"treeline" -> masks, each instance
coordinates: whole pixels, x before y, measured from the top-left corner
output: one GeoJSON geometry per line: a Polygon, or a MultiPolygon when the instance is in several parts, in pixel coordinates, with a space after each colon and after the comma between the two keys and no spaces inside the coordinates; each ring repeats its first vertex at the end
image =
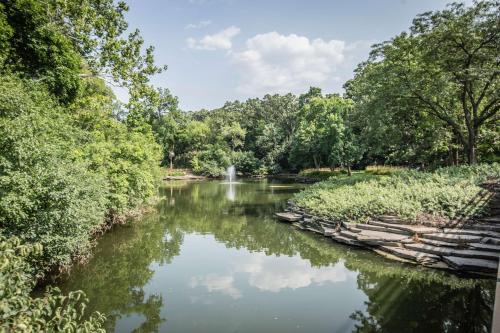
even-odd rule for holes
{"type": "Polygon", "coordinates": [[[0,286],[0,331],[32,332],[41,331],[67,331],[92,332],[101,331],[102,315],[85,315],[81,292],[64,296],[50,288],[42,298],[32,298],[31,293],[37,281],[47,272],[57,271],[88,256],[94,237],[114,223],[119,222],[155,197],[160,174],[161,148],[156,141],[149,120],[150,115],[166,97],[168,90],[158,90],[149,83],[149,78],[164,69],[155,65],[151,47],[146,48],[137,30],[126,35],[127,24],[123,15],[128,9],[124,2],[88,0],[13,0],[0,2],[0,286]],[[108,83],[120,85],[128,89],[131,98],[127,104],[118,103],[108,83]]]}
{"type": "Polygon", "coordinates": [[[298,171],[304,168],[336,167],[359,168],[372,164],[406,165],[423,168],[470,163],[499,161],[500,135],[498,124],[498,111],[500,107],[499,71],[500,27],[499,3],[495,1],[478,1],[469,7],[454,3],[442,11],[424,13],[416,17],[408,32],[404,32],[388,41],[373,46],[369,59],[358,66],[354,78],[345,84],[345,96],[322,94],[320,89],[314,87],[302,95],[267,95],[261,99],[250,99],[245,102],[227,102],[222,108],[192,112],[172,111],[157,116],[156,133],[164,148],[164,165],[168,164],[170,152],[175,153],[175,166],[192,168],[195,172],[215,176],[221,175],[229,164],[234,164],[239,171],[250,174],[278,173],[284,171],[298,171]]]}

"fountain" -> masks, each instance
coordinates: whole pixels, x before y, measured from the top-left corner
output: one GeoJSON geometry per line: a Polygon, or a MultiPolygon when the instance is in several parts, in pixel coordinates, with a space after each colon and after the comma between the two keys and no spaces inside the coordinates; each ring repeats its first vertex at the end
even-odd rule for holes
{"type": "Polygon", "coordinates": [[[235,186],[233,186],[237,183],[235,182],[236,176],[236,172],[235,167],[232,165],[228,167],[226,171],[226,175],[224,184],[228,184],[229,185],[226,192],[226,198],[230,201],[234,201],[236,196],[235,186]]]}
{"type": "Polygon", "coordinates": [[[233,183],[236,178],[236,171],[234,165],[232,165],[228,167],[226,171],[226,181],[230,183],[230,184],[233,183]]]}

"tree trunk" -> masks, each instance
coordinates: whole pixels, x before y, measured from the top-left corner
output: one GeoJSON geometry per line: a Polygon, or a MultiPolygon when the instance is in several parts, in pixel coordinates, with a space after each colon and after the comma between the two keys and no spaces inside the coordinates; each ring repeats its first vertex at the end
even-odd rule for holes
{"type": "Polygon", "coordinates": [[[456,147],[454,147],[452,151],[452,155],[453,163],[454,166],[458,166],[459,162],[459,149],[456,147]]]}
{"type": "Polygon", "coordinates": [[[313,155],[313,159],[316,170],[318,170],[319,172],[320,166],[320,165],[318,157],[315,155],[313,155]]]}
{"type": "Polygon", "coordinates": [[[468,140],[466,150],[467,152],[468,162],[471,166],[477,163],[476,149],[476,129],[469,131],[468,140]]]}
{"type": "Polygon", "coordinates": [[[173,159],[171,156],[170,161],[170,169],[173,170],[173,159]]]}
{"type": "Polygon", "coordinates": [[[349,165],[347,165],[348,176],[352,176],[351,166],[349,165]]]}
{"type": "Polygon", "coordinates": [[[460,145],[460,141],[458,137],[455,132],[455,134],[454,137],[452,141],[449,146],[450,164],[452,166],[458,166],[459,162],[459,151],[458,146],[460,145]]]}

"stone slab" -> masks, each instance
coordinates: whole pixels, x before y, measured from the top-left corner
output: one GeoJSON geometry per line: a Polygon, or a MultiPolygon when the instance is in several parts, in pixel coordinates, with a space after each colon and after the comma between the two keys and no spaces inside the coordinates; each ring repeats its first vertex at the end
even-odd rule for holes
{"type": "Polygon", "coordinates": [[[275,213],[275,215],[279,220],[283,221],[292,222],[296,222],[301,220],[302,218],[302,216],[298,214],[292,213],[285,212],[281,213],[275,213]]]}
{"type": "Polygon", "coordinates": [[[363,247],[363,244],[360,243],[353,239],[345,237],[338,233],[336,234],[331,236],[331,237],[334,241],[348,245],[363,247]]]}
{"type": "Polygon", "coordinates": [[[357,234],[358,236],[358,240],[362,241],[365,240],[375,240],[396,241],[400,241],[409,237],[406,235],[395,234],[387,232],[370,230],[362,230],[361,232],[357,234]]]}
{"type": "Polygon", "coordinates": [[[345,229],[341,229],[339,233],[340,233],[341,236],[352,239],[357,240],[358,236],[358,234],[345,229]]]}
{"type": "Polygon", "coordinates": [[[499,254],[494,252],[483,251],[467,249],[456,249],[440,247],[419,243],[413,244],[405,244],[404,247],[416,251],[429,253],[442,256],[450,256],[467,258],[486,259],[495,261],[499,259],[499,254]]]}
{"type": "Polygon", "coordinates": [[[359,233],[361,232],[361,229],[358,229],[356,226],[358,225],[355,223],[344,223],[342,224],[346,227],[345,228],[352,232],[359,233]]]}
{"type": "Polygon", "coordinates": [[[406,248],[386,246],[381,246],[380,248],[385,251],[402,258],[418,262],[422,262],[424,261],[429,262],[434,261],[439,261],[440,257],[436,255],[414,251],[406,248]]]}
{"type": "Polygon", "coordinates": [[[324,232],[322,233],[326,236],[331,236],[335,234],[337,232],[336,229],[333,228],[323,227],[324,232]]]}
{"type": "Polygon", "coordinates": [[[467,226],[468,229],[481,230],[487,231],[500,232],[500,224],[496,224],[480,222],[478,222],[467,226]]]}
{"type": "Polygon", "coordinates": [[[498,263],[494,261],[490,260],[481,259],[473,258],[466,258],[451,256],[444,256],[443,259],[449,265],[456,269],[468,271],[487,272],[491,273],[496,272],[498,267],[498,263]]]}
{"type": "Polygon", "coordinates": [[[400,229],[384,227],[370,224],[359,223],[354,226],[359,229],[370,230],[375,231],[379,231],[396,234],[403,235],[408,235],[412,234],[408,232],[400,229]]]}
{"type": "Polygon", "coordinates": [[[372,252],[373,251],[379,255],[391,260],[403,262],[408,263],[416,264],[416,262],[415,261],[403,258],[404,257],[397,256],[393,254],[383,250],[380,248],[372,248],[372,252]]]}
{"type": "Polygon", "coordinates": [[[434,227],[429,227],[421,225],[396,224],[377,221],[369,221],[369,224],[373,225],[402,230],[407,232],[411,234],[422,234],[435,233],[439,231],[439,229],[434,227]]]}
{"type": "Polygon", "coordinates": [[[497,278],[495,292],[495,297],[493,313],[492,328],[491,332],[500,332],[500,269],[498,269],[497,272],[497,278]]]}
{"type": "Polygon", "coordinates": [[[490,237],[486,237],[481,239],[481,243],[486,244],[500,245],[500,239],[490,237]]]}
{"type": "Polygon", "coordinates": [[[467,235],[478,236],[500,238],[500,233],[498,232],[483,230],[479,230],[463,228],[444,228],[443,231],[444,233],[451,234],[467,235]]]}
{"type": "Polygon", "coordinates": [[[500,245],[489,244],[479,243],[472,243],[468,245],[473,249],[480,250],[484,250],[494,252],[498,252],[500,256],[500,245]]]}
{"type": "Polygon", "coordinates": [[[418,240],[422,243],[429,245],[436,246],[449,247],[453,248],[457,248],[461,246],[459,243],[447,242],[439,241],[431,239],[421,238],[418,240]]]}
{"type": "Polygon", "coordinates": [[[406,224],[407,222],[403,219],[397,216],[391,215],[379,215],[381,216],[377,216],[377,219],[383,222],[389,223],[400,224],[406,224]]]}
{"type": "Polygon", "coordinates": [[[492,217],[487,217],[479,218],[478,220],[482,222],[492,223],[496,224],[500,224],[500,216],[490,216],[492,217]]]}
{"type": "Polygon", "coordinates": [[[439,241],[448,242],[462,243],[464,244],[476,242],[480,242],[483,237],[479,236],[465,235],[452,234],[446,233],[434,233],[430,234],[424,234],[420,237],[439,241]]]}

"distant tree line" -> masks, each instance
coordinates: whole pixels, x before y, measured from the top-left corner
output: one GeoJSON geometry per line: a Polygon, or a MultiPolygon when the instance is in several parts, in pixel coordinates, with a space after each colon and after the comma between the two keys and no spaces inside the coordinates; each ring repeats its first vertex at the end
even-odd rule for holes
{"type": "MultiPolygon", "coordinates": [[[[234,164],[239,171],[251,174],[277,173],[284,171],[297,171],[304,168],[341,167],[348,169],[373,164],[391,164],[430,167],[468,163],[499,161],[500,147],[498,119],[500,104],[499,76],[500,16],[498,1],[477,1],[470,7],[456,3],[450,4],[445,10],[421,14],[415,18],[409,32],[404,32],[388,41],[373,46],[369,59],[358,66],[354,78],[345,83],[346,95],[323,94],[319,88],[311,87],[309,91],[301,95],[270,95],[241,102],[228,102],[221,108],[184,113],[174,108],[159,112],[153,126],[158,140],[164,148],[164,164],[168,153],[174,151],[176,166],[191,167],[196,172],[216,176],[222,174],[227,165],[234,164]]],[[[171,107],[175,103],[165,103],[171,107]]]]}

